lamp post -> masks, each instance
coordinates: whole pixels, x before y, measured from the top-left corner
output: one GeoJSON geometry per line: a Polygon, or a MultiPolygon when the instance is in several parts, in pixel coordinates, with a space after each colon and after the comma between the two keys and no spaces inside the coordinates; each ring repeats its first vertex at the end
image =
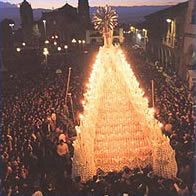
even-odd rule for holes
{"type": "Polygon", "coordinates": [[[43,22],[44,26],[44,35],[46,39],[46,20],[44,18],[43,22]]]}
{"type": "Polygon", "coordinates": [[[64,47],[65,51],[65,54],[67,54],[68,46],[69,45],[65,45],[64,47]]]}
{"type": "Polygon", "coordinates": [[[82,44],[83,50],[86,42],[85,40],[84,40],[82,40],[82,44]]]}
{"type": "Polygon", "coordinates": [[[13,34],[14,26],[15,26],[14,23],[10,23],[9,26],[10,26],[12,30],[12,34],[13,34]]]}
{"type": "Polygon", "coordinates": [[[47,67],[47,61],[48,61],[47,57],[49,54],[48,48],[44,48],[43,50],[43,54],[45,57],[45,61],[47,67]]]}

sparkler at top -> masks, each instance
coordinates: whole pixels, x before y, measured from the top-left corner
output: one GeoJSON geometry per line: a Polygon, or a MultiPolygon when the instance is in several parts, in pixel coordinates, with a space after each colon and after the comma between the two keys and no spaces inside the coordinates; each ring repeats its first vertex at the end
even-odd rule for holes
{"type": "Polygon", "coordinates": [[[93,20],[94,25],[95,29],[96,29],[103,35],[104,39],[104,46],[109,47],[112,45],[112,40],[113,32],[116,25],[117,27],[118,21],[118,16],[116,12],[116,10],[111,7],[107,5],[104,7],[99,7],[94,15],[93,20]]]}

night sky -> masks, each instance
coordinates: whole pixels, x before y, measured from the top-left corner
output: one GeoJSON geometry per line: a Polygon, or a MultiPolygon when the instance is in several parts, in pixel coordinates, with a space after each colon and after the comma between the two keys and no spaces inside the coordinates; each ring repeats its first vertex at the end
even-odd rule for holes
{"type": "MultiPolygon", "coordinates": [[[[89,0],[90,6],[101,6],[106,4],[110,5],[119,6],[132,6],[149,5],[173,5],[181,2],[185,2],[187,0],[89,0]]],[[[33,8],[57,8],[63,6],[66,2],[73,6],[77,6],[78,0],[26,0],[31,4],[33,8]]],[[[20,3],[24,0],[2,0],[0,1],[7,2],[8,2],[16,4],[20,3]]]]}

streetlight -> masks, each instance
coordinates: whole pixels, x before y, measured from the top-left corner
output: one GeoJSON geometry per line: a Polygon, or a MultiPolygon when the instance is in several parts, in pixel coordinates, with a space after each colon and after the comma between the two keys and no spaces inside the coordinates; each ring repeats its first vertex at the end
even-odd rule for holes
{"type": "Polygon", "coordinates": [[[43,22],[44,26],[44,30],[45,36],[46,38],[46,20],[44,18],[43,22]]]}
{"type": "Polygon", "coordinates": [[[54,43],[55,47],[57,44],[56,40],[54,43]]]}
{"type": "Polygon", "coordinates": [[[72,43],[74,44],[77,43],[76,39],[74,39],[76,38],[72,39],[72,43]]]}
{"type": "Polygon", "coordinates": [[[23,41],[22,46],[24,46],[25,48],[26,44],[25,41],[24,43],[23,41]]]}
{"type": "Polygon", "coordinates": [[[48,48],[44,48],[43,50],[43,54],[45,57],[45,61],[47,66],[47,57],[49,54],[48,48]]]}
{"type": "Polygon", "coordinates": [[[58,39],[58,35],[55,35],[55,38],[58,39]]]}
{"type": "Polygon", "coordinates": [[[61,51],[61,47],[59,47],[56,49],[60,52],[61,51]]]}
{"type": "Polygon", "coordinates": [[[14,34],[13,29],[14,31],[14,26],[15,24],[14,23],[10,23],[9,26],[10,26],[12,30],[12,34],[14,34]]]}
{"type": "Polygon", "coordinates": [[[18,52],[21,52],[21,48],[17,47],[19,48],[16,48],[17,53],[18,52]]]}
{"type": "Polygon", "coordinates": [[[49,44],[49,41],[47,40],[46,39],[45,44],[49,44]]]}
{"type": "Polygon", "coordinates": [[[171,23],[173,21],[169,18],[167,19],[166,20],[167,23],[171,23]]]}
{"type": "Polygon", "coordinates": [[[65,52],[67,55],[68,46],[69,45],[64,45],[65,52]]]}

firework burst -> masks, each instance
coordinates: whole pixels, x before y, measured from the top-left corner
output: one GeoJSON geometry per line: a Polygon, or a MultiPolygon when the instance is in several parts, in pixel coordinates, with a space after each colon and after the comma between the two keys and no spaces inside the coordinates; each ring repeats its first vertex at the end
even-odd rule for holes
{"type": "Polygon", "coordinates": [[[99,7],[94,15],[93,20],[94,26],[99,32],[103,33],[107,33],[109,31],[113,31],[115,27],[118,23],[118,16],[115,10],[116,9],[111,8],[111,7],[107,5],[104,7],[99,7]]]}

